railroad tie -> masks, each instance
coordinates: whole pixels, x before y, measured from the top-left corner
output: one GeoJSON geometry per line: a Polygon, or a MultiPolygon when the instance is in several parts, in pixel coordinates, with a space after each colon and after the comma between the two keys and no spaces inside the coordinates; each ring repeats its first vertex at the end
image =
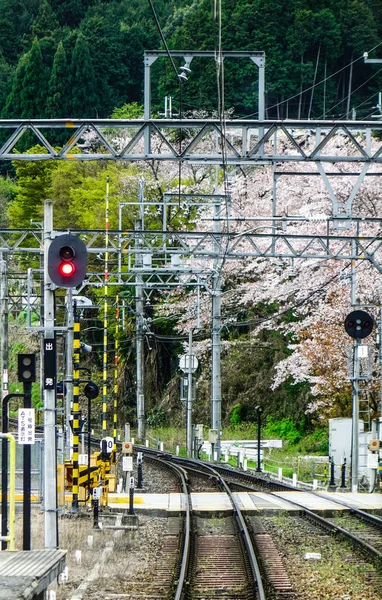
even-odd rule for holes
{"type": "Polygon", "coordinates": [[[293,588],[277,548],[271,536],[265,533],[259,533],[254,536],[255,543],[267,578],[269,582],[277,593],[279,598],[279,593],[292,592],[293,594],[293,588]]]}

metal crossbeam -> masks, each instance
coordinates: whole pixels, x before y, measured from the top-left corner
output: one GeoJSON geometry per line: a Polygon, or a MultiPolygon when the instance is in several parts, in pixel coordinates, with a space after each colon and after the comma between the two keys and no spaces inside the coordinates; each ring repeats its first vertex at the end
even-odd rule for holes
{"type": "Polygon", "coordinates": [[[373,134],[382,130],[382,122],[366,121],[280,121],[226,120],[223,128],[220,120],[179,119],[138,119],[134,120],[106,119],[85,120],[73,119],[0,120],[0,129],[7,138],[0,150],[0,159],[33,161],[42,160],[111,160],[132,161],[151,160],[185,162],[196,164],[224,164],[234,166],[250,166],[277,162],[332,163],[345,162],[373,164],[382,163],[382,146],[375,152],[371,144],[373,134]],[[50,138],[56,131],[67,132],[67,140],[61,149],[55,148],[50,138]],[[29,148],[37,144],[44,148],[43,152],[29,153],[17,151],[18,145],[28,139],[29,148]],[[174,130],[187,129],[188,138],[180,149],[178,143],[174,143],[174,130]],[[337,133],[347,142],[342,149],[329,149],[329,143],[337,133]],[[309,149],[304,145],[308,135],[309,149]]]}
{"type": "MultiPolygon", "coordinates": [[[[327,230],[325,234],[292,233],[273,227],[270,232],[251,231],[239,233],[219,233],[208,231],[116,231],[110,230],[108,252],[112,254],[120,254],[128,259],[129,264],[122,267],[128,271],[115,274],[115,285],[133,280],[136,274],[159,277],[152,285],[165,285],[176,274],[178,278],[187,277],[197,277],[211,271],[207,264],[200,264],[200,260],[209,261],[223,257],[227,259],[256,258],[265,257],[284,258],[352,260],[368,260],[382,273],[382,236],[379,230],[375,236],[363,232],[363,226],[379,226],[379,221],[375,219],[357,221],[357,231],[348,231],[342,234],[334,233],[327,230]],[[145,257],[143,261],[136,261],[137,256],[145,257]],[[122,235],[122,248],[117,244],[122,235]],[[198,263],[194,265],[192,259],[196,259],[198,263]],[[175,256],[180,260],[174,261],[175,256]]],[[[42,254],[38,232],[19,232],[18,238],[13,230],[1,230],[0,235],[0,251],[10,253],[25,253],[42,254]],[[24,248],[20,244],[32,233],[29,239],[36,242],[36,246],[24,248]]],[[[103,254],[107,248],[98,244],[106,233],[100,230],[89,232],[79,231],[72,231],[76,234],[85,236],[89,254],[103,254]]],[[[95,272],[91,274],[94,283],[103,283],[103,274],[95,272]]],[[[111,269],[109,283],[112,284],[113,273],[111,269]]]]}

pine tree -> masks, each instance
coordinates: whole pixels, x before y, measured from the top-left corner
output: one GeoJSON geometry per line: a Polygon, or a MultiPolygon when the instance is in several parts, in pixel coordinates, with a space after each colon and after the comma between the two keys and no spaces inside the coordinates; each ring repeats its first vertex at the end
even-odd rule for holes
{"type": "Polygon", "coordinates": [[[72,117],[83,118],[93,118],[98,115],[99,103],[99,98],[96,89],[96,80],[95,73],[87,42],[83,34],[79,33],[72,55],[71,70],[71,94],[70,105],[72,117]]]}
{"type": "Polygon", "coordinates": [[[51,76],[49,81],[48,90],[48,98],[46,112],[46,118],[62,118],[68,115],[68,69],[65,49],[62,41],[60,41],[57,48],[54,58],[51,76]]]}
{"type": "Polygon", "coordinates": [[[51,7],[51,6],[47,0],[43,0],[39,8],[38,14],[32,26],[32,34],[37,37],[41,39],[43,37],[50,37],[55,30],[59,28],[59,23],[57,18],[51,7]]]}
{"type": "Polygon", "coordinates": [[[45,116],[45,109],[47,94],[47,71],[44,65],[39,41],[36,37],[33,41],[31,49],[26,56],[25,73],[22,83],[21,98],[21,118],[41,118],[45,116]]]}
{"type": "Polygon", "coordinates": [[[2,118],[20,118],[22,110],[21,103],[21,94],[26,70],[27,54],[23,54],[20,58],[16,69],[14,73],[11,91],[10,92],[7,97],[5,105],[2,111],[2,118]]]}

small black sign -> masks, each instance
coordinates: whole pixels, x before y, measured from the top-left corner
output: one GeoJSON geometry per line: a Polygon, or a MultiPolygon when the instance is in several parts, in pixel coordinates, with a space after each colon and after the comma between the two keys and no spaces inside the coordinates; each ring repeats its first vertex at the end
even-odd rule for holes
{"type": "Polygon", "coordinates": [[[56,377],[56,342],[54,338],[45,338],[44,341],[44,389],[55,389],[56,377]]]}

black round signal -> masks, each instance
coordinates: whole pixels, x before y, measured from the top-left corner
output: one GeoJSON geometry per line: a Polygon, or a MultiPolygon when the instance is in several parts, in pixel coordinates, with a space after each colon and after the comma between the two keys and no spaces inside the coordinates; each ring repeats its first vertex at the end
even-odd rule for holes
{"type": "Polygon", "coordinates": [[[99,394],[99,389],[97,385],[93,381],[89,381],[86,385],[84,389],[84,393],[86,397],[90,400],[97,398],[99,394]]]}
{"type": "Polygon", "coordinates": [[[374,326],[374,321],[372,317],[366,312],[361,310],[357,310],[350,313],[346,318],[344,324],[345,330],[352,338],[357,339],[363,339],[371,334],[374,326]]]}

